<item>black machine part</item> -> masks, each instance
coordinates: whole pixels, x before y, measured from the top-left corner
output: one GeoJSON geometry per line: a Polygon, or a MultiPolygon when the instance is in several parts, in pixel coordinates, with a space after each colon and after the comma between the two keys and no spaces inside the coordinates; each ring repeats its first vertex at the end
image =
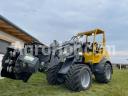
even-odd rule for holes
{"type": "Polygon", "coordinates": [[[78,53],[81,52],[82,54],[82,42],[80,42],[78,38],[76,36],[74,37],[70,40],[65,42],[60,46],[56,47],[56,49],[54,49],[55,53],[56,54],[52,54],[51,57],[50,62],[48,68],[49,69],[61,63],[62,65],[59,71],[57,72],[60,74],[66,74],[69,70],[71,65],[78,63],[81,63],[83,60],[83,56],[78,53]]]}
{"type": "Polygon", "coordinates": [[[1,76],[4,77],[5,77],[18,80],[24,80],[22,81],[27,82],[30,77],[32,74],[33,73],[37,72],[38,71],[39,63],[39,59],[36,57],[29,55],[25,54],[27,55],[23,54],[25,55],[20,55],[20,54],[19,50],[15,49],[11,47],[9,47],[8,46],[7,51],[3,58],[2,63],[2,67],[1,76]]]}
{"type": "Polygon", "coordinates": [[[39,65],[39,59],[36,57],[29,55],[20,55],[17,60],[15,66],[15,72],[18,73],[25,72],[32,73],[37,72],[39,65]]]}
{"type": "Polygon", "coordinates": [[[39,70],[37,71],[42,72],[46,72],[48,70],[48,66],[50,61],[50,55],[39,54],[36,56],[39,60],[39,69],[38,67],[39,70]]]}
{"type": "Polygon", "coordinates": [[[19,56],[16,62],[14,70],[14,74],[16,75],[16,79],[20,80],[24,80],[22,81],[27,82],[29,78],[30,78],[32,74],[38,71],[39,63],[39,59],[37,57],[26,55],[22,55],[20,56],[19,56]]]}
{"type": "Polygon", "coordinates": [[[3,77],[12,78],[10,79],[15,79],[16,78],[14,74],[14,71],[15,63],[17,59],[20,54],[20,52],[12,47],[8,47],[7,50],[7,51],[2,60],[2,67],[1,76],[3,77]]]}

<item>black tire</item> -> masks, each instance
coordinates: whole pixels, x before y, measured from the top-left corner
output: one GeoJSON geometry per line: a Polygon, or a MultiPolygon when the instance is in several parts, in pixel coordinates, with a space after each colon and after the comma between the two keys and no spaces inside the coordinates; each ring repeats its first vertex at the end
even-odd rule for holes
{"type": "Polygon", "coordinates": [[[58,72],[60,70],[61,66],[60,64],[58,65],[56,65],[49,69],[48,68],[47,75],[47,80],[50,85],[57,85],[62,83],[63,82],[59,81],[59,77],[58,72]]]}
{"type": "Polygon", "coordinates": [[[71,90],[74,91],[79,92],[80,91],[89,89],[92,83],[92,74],[90,69],[89,66],[88,66],[84,64],[76,64],[72,66],[71,67],[66,76],[65,83],[66,87],[71,90]],[[84,78],[84,82],[85,81],[87,80],[86,84],[87,83],[86,87],[85,85],[83,85],[82,81],[83,83],[83,78],[82,80],[83,76],[87,78],[84,78]]]}
{"type": "Polygon", "coordinates": [[[94,73],[96,81],[100,83],[107,83],[111,81],[112,77],[112,66],[108,63],[107,62],[104,66],[104,71],[101,73],[96,73],[98,72],[94,73]]]}

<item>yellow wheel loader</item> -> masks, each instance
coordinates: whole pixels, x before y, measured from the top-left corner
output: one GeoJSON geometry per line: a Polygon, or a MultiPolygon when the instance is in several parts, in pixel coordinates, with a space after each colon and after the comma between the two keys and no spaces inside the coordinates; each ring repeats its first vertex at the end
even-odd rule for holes
{"type": "Polygon", "coordinates": [[[52,55],[49,68],[48,69],[47,76],[47,80],[49,84],[53,85],[65,83],[66,87],[73,91],[80,91],[89,89],[92,83],[92,75],[94,75],[97,82],[102,83],[107,83],[110,81],[111,81],[113,69],[112,70],[112,65],[110,61],[108,53],[106,49],[106,42],[105,35],[104,31],[103,31],[99,29],[95,29],[87,32],[78,33],[75,37],[74,35],[71,40],[65,42],[61,45],[55,50],[55,55],[52,55]]]}
{"type": "Polygon", "coordinates": [[[47,79],[48,83],[52,85],[61,84],[65,84],[67,88],[68,88],[73,91],[80,91],[89,89],[92,83],[92,75],[94,75],[97,82],[102,83],[107,83],[111,81],[113,69],[112,70],[112,65],[110,61],[108,53],[106,49],[106,42],[105,35],[104,31],[103,31],[99,29],[95,29],[87,32],[78,33],[77,35],[72,37],[70,41],[65,41],[64,43],[60,44],[55,40],[54,41],[51,45],[51,46],[47,48],[42,48],[46,50],[42,51],[40,44],[35,43],[31,44],[32,46],[31,45],[32,50],[28,47],[27,52],[23,52],[23,55],[22,53],[23,49],[22,51],[15,49],[11,47],[7,48],[7,52],[4,57],[2,61],[2,69],[1,76],[17,80],[22,80],[26,83],[34,72],[45,70],[46,71],[47,79]],[[35,50],[37,45],[38,52],[35,50]],[[44,54],[45,51],[45,53],[50,52],[49,54],[44,54]],[[32,51],[33,55],[29,53],[32,51]],[[52,49],[49,52],[48,49],[52,49]],[[39,54],[35,54],[36,52],[39,54]]]}

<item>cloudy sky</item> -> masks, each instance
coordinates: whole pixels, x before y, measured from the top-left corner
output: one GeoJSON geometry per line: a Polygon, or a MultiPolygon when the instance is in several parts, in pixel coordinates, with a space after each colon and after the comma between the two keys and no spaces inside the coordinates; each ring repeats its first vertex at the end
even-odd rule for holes
{"type": "Polygon", "coordinates": [[[127,9],[128,4],[128,0],[12,0],[0,0],[0,14],[2,15],[24,30],[30,34],[34,36],[44,43],[49,44],[52,40],[56,39],[59,41],[63,41],[68,39],[73,35],[78,32],[90,30],[91,29],[100,28],[106,31],[107,40],[107,44],[110,45],[114,45],[117,52],[117,56],[124,56],[124,57],[128,56],[128,42],[127,44],[128,38],[128,7],[127,9]]]}

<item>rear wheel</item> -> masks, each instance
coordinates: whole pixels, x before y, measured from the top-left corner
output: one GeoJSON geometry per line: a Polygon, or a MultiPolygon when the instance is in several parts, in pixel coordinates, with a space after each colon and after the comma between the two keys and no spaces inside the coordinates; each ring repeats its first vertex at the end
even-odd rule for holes
{"type": "Polygon", "coordinates": [[[49,69],[48,68],[47,75],[47,80],[49,84],[54,85],[61,84],[62,83],[59,78],[58,71],[59,71],[61,67],[60,63],[59,65],[56,65],[49,69]]]}
{"type": "Polygon", "coordinates": [[[66,76],[65,84],[67,88],[68,88],[73,91],[77,91],[88,90],[86,89],[90,88],[92,81],[92,76],[90,68],[86,65],[82,64],[75,64],[77,65],[73,65],[70,69],[66,76]]]}
{"type": "Polygon", "coordinates": [[[94,73],[96,81],[98,81],[100,83],[107,83],[111,81],[112,75],[112,68],[110,64],[108,63],[106,63],[104,67],[104,69],[103,73],[96,73],[98,72],[94,73]]]}

